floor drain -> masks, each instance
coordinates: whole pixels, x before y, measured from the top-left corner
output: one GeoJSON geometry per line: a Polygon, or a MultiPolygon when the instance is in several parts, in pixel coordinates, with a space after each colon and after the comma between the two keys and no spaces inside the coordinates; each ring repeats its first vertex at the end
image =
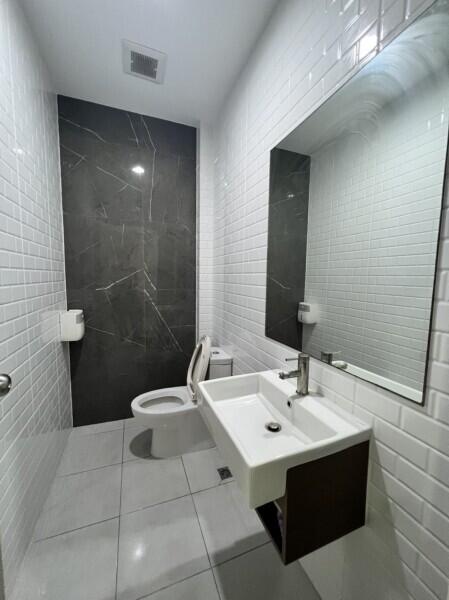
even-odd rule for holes
{"type": "Polygon", "coordinates": [[[227,479],[232,478],[232,474],[229,468],[230,467],[224,467],[222,468],[218,468],[217,470],[221,480],[223,480],[222,481],[227,479]]]}

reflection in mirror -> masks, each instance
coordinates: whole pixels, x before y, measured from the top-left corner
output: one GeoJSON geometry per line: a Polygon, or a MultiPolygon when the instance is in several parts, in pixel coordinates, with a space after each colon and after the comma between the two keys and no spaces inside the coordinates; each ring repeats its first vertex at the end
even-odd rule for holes
{"type": "Polygon", "coordinates": [[[438,2],[284,139],[271,153],[267,279],[266,332],[267,336],[419,403],[423,401],[448,136],[449,92],[449,14],[446,2],[438,2]]]}

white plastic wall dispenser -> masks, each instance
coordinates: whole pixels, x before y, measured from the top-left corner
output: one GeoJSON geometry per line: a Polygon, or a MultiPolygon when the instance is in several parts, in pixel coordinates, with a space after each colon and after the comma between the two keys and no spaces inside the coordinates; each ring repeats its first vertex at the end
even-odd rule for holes
{"type": "Polygon", "coordinates": [[[83,338],[85,329],[84,314],[82,309],[72,309],[60,314],[61,341],[78,341],[83,338]]]}
{"type": "Polygon", "coordinates": [[[305,324],[313,324],[317,323],[318,319],[318,307],[316,304],[312,304],[304,302],[300,302],[298,305],[298,322],[305,324]]]}

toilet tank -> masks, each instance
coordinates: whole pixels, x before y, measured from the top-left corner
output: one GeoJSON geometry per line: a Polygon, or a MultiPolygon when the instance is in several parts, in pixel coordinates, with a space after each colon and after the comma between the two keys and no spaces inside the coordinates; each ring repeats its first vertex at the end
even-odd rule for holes
{"type": "Polygon", "coordinates": [[[222,349],[219,347],[211,347],[211,351],[209,367],[209,379],[214,379],[224,377],[232,376],[233,358],[222,349]]]}

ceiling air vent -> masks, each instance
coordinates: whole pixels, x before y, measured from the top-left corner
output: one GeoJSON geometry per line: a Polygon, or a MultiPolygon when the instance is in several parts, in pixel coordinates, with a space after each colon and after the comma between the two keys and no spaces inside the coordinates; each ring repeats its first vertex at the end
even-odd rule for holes
{"type": "Polygon", "coordinates": [[[123,39],[123,59],[124,71],[129,74],[149,80],[156,83],[162,83],[164,78],[167,55],[159,51],[123,39]]]}

